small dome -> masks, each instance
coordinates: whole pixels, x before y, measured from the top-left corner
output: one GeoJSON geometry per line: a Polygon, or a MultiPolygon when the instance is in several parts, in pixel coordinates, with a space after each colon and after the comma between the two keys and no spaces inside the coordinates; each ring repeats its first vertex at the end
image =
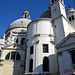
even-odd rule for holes
{"type": "Polygon", "coordinates": [[[27,27],[27,25],[32,21],[30,19],[22,18],[20,19],[19,19],[10,24],[9,28],[8,29],[14,28],[27,27]]]}
{"type": "Polygon", "coordinates": [[[51,9],[49,9],[45,11],[40,17],[41,18],[51,18],[51,9]]]}
{"type": "Polygon", "coordinates": [[[21,27],[27,27],[27,25],[31,22],[30,17],[30,15],[28,11],[27,10],[22,14],[22,18],[19,19],[10,24],[9,28],[7,29],[16,28],[21,28],[19,27],[23,28],[21,27]]]}
{"type": "Polygon", "coordinates": [[[74,12],[75,10],[71,7],[69,5],[68,11],[67,9],[67,13],[72,12],[74,12]]]}

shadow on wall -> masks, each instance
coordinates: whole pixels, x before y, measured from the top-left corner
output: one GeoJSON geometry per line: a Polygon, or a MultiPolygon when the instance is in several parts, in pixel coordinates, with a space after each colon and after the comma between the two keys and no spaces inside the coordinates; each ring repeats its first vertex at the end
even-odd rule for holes
{"type": "MultiPolygon", "coordinates": [[[[42,64],[38,66],[35,67],[34,65],[35,69],[33,71],[33,62],[36,62],[32,59],[30,59],[29,70],[29,74],[44,74],[42,75],[47,74],[57,74],[57,66],[56,68],[57,65],[56,56],[57,55],[53,54],[49,56],[44,56],[43,59],[39,60],[42,61],[42,64]],[[33,61],[32,62],[32,60],[33,60],[33,61]]],[[[38,62],[36,58],[37,64],[38,62]]]]}

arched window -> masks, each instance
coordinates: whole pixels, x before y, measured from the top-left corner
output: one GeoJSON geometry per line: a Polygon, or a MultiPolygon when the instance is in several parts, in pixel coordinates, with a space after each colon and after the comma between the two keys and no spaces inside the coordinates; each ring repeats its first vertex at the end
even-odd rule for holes
{"type": "Polygon", "coordinates": [[[71,21],[71,17],[69,17],[69,21],[71,21]]]}
{"type": "Polygon", "coordinates": [[[1,56],[1,51],[0,53],[0,58],[1,56]]]}
{"type": "Polygon", "coordinates": [[[19,54],[17,52],[16,59],[16,60],[20,60],[21,58],[19,54]]]}
{"type": "Polygon", "coordinates": [[[16,52],[12,52],[11,55],[11,59],[13,60],[17,60],[15,58],[16,52]]]}
{"type": "Polygon", "coordinates": [[[75,64],[75,51],[71,53],[72,59],[73,64],[75,64]]]}
{"type": "Polygon", "coordinates": [[[6,40],[9,36],[10,34],[10,32],[6,34],[5,36],[6,40]]]}
{"type": "Polygon", "coordinates": [[[43,71],[45,72],[49,72],[49,61],[48,57],[44,57],[43,62],[43,71]]]}
{"type": "Polygon", "coordinates": [[[25,18],[27,18],[26,13],[25,14],[25,18]]]}
{"type": "Polygon", "coordinates": [[[5,59],[9,60],[10,56],[10,53],[8,53],[5,58],[5,59]]]}
{"type": "Polygon", "coordinates": [[[11,52],[7,54],[5,58],[7,60],[20,60],[21,58],[19,54],[20,53],[15,52],[11,52]]]}
{"type": "Polygon", "coordinates": [[[34,50],[32,45],[30,48],[30,55],[31,53],[32,55],[34,50]]]}
{"type": "Polygon", "coordinates": [[[72,20],[74,20],[74,16],[72,14],[72,20]]]}
{"type": "Polygon", "coordinates": [[[16,42],[18,45],[18,39],[17,37],[16,42]]]}
{"type": "Polygon", "coordinates": [[[54,0],[52,0],[52,3],[54,3],[54,0]]]}
{"type": "Polygon", "coordinates": [[[29,70],[29,72],[33,72],[33,59],[30,59],[29,70]]]}
{"type": "Polygon", "coordinates": [[[21,41],[21,45],[24,46],[25,42],[25,38],[22,38],[21,41]]]}
{"type": "Polygon", "coordinates": [[[54,0],[56,1],[58,0],[54,0]]]}

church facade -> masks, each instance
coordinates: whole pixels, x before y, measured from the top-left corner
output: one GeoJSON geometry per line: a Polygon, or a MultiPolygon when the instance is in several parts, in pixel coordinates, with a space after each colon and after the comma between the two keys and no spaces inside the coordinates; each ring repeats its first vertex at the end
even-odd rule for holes
{"type": "Polygon", "coordinates": [[[32,21],[30,18],[30,15],[28,11],[27,10],[22,14],[22,18],[19,19],[10,24],[9,28],[7,30],[0,41],[0,75],[73,75],[75,72],[75,11],[73,8],[69,7],[66,14],[65,10],[65,6],[63,0],[50,0],[50,5],[48,9],[39,17],[41,18],[32,21]]]}

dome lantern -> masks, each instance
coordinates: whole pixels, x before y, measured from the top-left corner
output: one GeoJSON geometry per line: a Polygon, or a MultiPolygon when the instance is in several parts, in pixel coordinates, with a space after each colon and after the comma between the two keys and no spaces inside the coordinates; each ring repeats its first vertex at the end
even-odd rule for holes
{"type": "Polygon", "coordinates": [[[30,19],[30,15],[28,11],[27,12],[27,8],[26,11],[22,14],[22,18],[25,18],[30,19]]]}
{"type": "Polygon", "coordinates": [[[67,11],[67,14],[71,12],[75,12],[75,11],[70,5],[67,11]]]}

